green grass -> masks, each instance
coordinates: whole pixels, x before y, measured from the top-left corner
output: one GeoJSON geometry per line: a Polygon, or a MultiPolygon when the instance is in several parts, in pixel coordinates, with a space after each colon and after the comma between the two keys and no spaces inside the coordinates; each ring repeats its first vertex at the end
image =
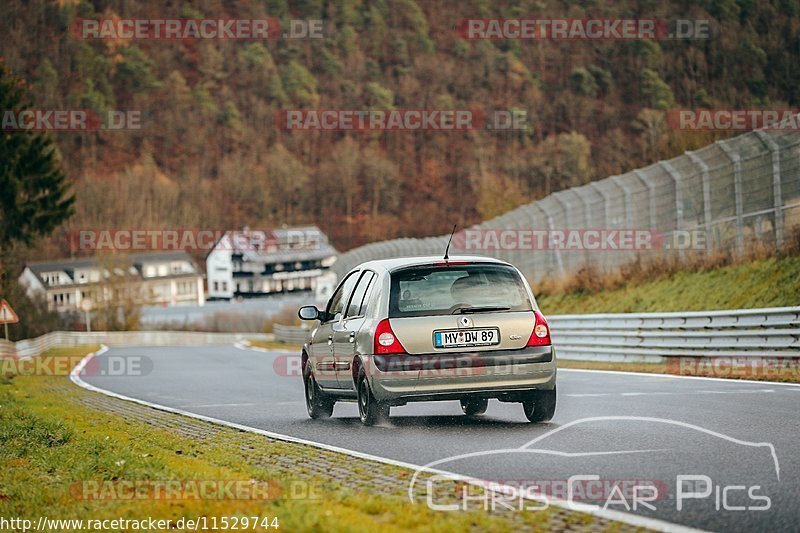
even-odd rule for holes
{"type": "Polygon", "coordinates": [[[545,315],[566,314],[695,311],[788,306],[800,305],[800,255],[780,258],[773,258],[698,272],[680,272],[674,275],[647,282],[626,285],[617,289],[595,293],[575,292],[564,294],[545,294],[536,298],[545,315]]]}
{"type": "MultiPolygon", "coordinates": [[[[260,436],[210,425],[217,430],[204,439],[184,437],[178,433],[81,405],[78,401],[96,395],[67,383],[64,376],[10,375],[0,386],[0,516],[36,519],[40,516],[89,519],[196,518],[202,516],[278,516],[281,530],[370,531],[460,531],[471,530],[514,531],[522,527],[543,531],[550,528],[553,511],[529,512],[513,517],[476,511],[462,512],[435,512],[423,504],[413,505],[404,497],[410,470],[355,459],[293,443],[273,442],[260,436]],[[200,499],[131,501],[108,499],[88,500],[74,497],[75,483],[119,481],[127,480],[176,481],[195,480],[264,480],[282,489],[278,498],[265,500],[200,499]],[[353,470],[361,480],[376,475],[397,477],[398,496],[375,494],[345,486],[324,476],[317,477],[311,466],[320,456],[353,470]],[[295,498],[286,490],[307,467],[312,474],[302,481],[316,488],[317,498],[295,498]],[[272,467],[276,460],[290,458],[297,467],[272,467]]],[[[94,348],[55,349],[41,357],[68,357],[75,362],[94,348]]],[[[593,518],[569,512],[567,519],[589,524],[593,518]]]]}

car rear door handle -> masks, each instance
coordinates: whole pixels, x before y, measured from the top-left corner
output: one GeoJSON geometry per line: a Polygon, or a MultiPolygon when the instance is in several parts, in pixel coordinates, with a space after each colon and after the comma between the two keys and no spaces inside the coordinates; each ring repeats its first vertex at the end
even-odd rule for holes
{"type": "Polygon", "coordinates": [[[354,332],[350,332],[349,337],[349,342],[352,343],[355,341],[355,337],[356,333],[353,331],[354,332]]]}
{"type": "Polygon", "coordinates": [[[333,342],[333,335],[329,335],[328,338],[328,343],[330,346],[333,342]]]}

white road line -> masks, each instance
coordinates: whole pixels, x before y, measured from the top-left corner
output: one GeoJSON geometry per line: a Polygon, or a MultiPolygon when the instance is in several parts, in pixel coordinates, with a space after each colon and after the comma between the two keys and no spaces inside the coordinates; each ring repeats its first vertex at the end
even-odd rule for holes
{"type": "MultiPolygon", "coordinates": [[[[108,351],[108,347],[104,344],[98,352],[88,354],[75,366],[70,374],[71,381],[82,388],[108,396],[150,407],[155,409],[180,415],[288,442],[302,444],[358,458],[416,471],[423,470],[430,473],[447,476],[461,476],[455,473],[373,455],[344,448],[290,436],[227,421],[130,397],[94,386],[82,380],[80,374],[91,359],[108,351]]],[[[621,522],[635,526],[668,533],[696,533],[704,530],[689,527],[661,520],[603,508],[599,506],[587,504],[580,504],[580,511],[601,518],[621,522]]],[[[571,510],[568,505],[553,501],[552,505],[571,510]]],[[[236,346],[239,350],[249,348],[236,346]]]]}
{"type": "Polygon", "coordinates": [[[714,390],[682,391],[659,391],[637,392],[607,393],[578,393],[564,394],[568,397],[599,397],[622,396],[630,397],[647,396],[684,396],[696,394],[706,395],[707,394],[750,394],[775,393],[775,389],[744,389],[740,390],[714,390]]]}
{"type": "Polygon", "coordinates": [[[223,403],[221,404],[203,404],[187,405],[183,405],[182,408],[203,408],[226,407],[233,407],[254,406],[259,405],[254,403],[223,403]]]}

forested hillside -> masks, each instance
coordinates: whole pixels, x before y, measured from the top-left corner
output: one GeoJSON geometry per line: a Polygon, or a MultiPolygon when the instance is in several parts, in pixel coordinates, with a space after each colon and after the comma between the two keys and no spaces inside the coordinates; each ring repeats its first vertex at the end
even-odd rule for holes
{"type": "Polygon", "coordinates": [[[34,107],[52,109],[141,110],[141,130],[56,133],[55,138],[76,195],[76,215],[32,256],[67,255],[67,231],[82,228],[268,227],[283,224],[317,223],[341,251],[377,239],[445,233],[455,221],[466,226],[561,189],[618,173],[707,144],[720,134],[672,131],[666,124],[665,110],[684,107],[726,108],[797,107],[800,96],[800,8],[795,0],[728,0],[615,2],[608,8],[593,2],[525,1],[521,2],[389,0],[215,1],[105,0],[87,1],[4,0],[0,20],[0,55],[13,72],[29,82],[34,107]],[[713,19],[711,39],[678,41],[534,41],[464,40],[454,28],[462,18],[527,16],[713,19]],[[527,111],[527,131],[411,132],[351,132],[285,131],[275,125],[274,112],[283,109],[494,109],[527,111]],[[69,31],[75,18],[266,18],[324,19],[324,38],[303,40],[227,41],[193,40],[153,41],[79,39],[69,31]]]}

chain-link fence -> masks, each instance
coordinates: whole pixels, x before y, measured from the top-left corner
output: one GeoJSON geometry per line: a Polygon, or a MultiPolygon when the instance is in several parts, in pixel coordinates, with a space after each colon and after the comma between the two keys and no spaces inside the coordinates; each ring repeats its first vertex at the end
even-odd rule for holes
{"type": "MultiPolygon", "coordinates": [[[[750,132],[644,168],[552,194],[544,199],[523,206],[457,234],[450,254],[488,255],[513,263],[534,281],[550,276],[565,275],[587,265],[605,272],[642,256],[686,255],[724,249],[740,253],[754,241],[780,246],[791,229],[800,226],[800,131],[773,130],[750,132]]],[[[341,255],[334,267],[339,277],[364,260],[443,253],[448,235],[421,239],[404,238],[368,244],[341,255]]]]}

